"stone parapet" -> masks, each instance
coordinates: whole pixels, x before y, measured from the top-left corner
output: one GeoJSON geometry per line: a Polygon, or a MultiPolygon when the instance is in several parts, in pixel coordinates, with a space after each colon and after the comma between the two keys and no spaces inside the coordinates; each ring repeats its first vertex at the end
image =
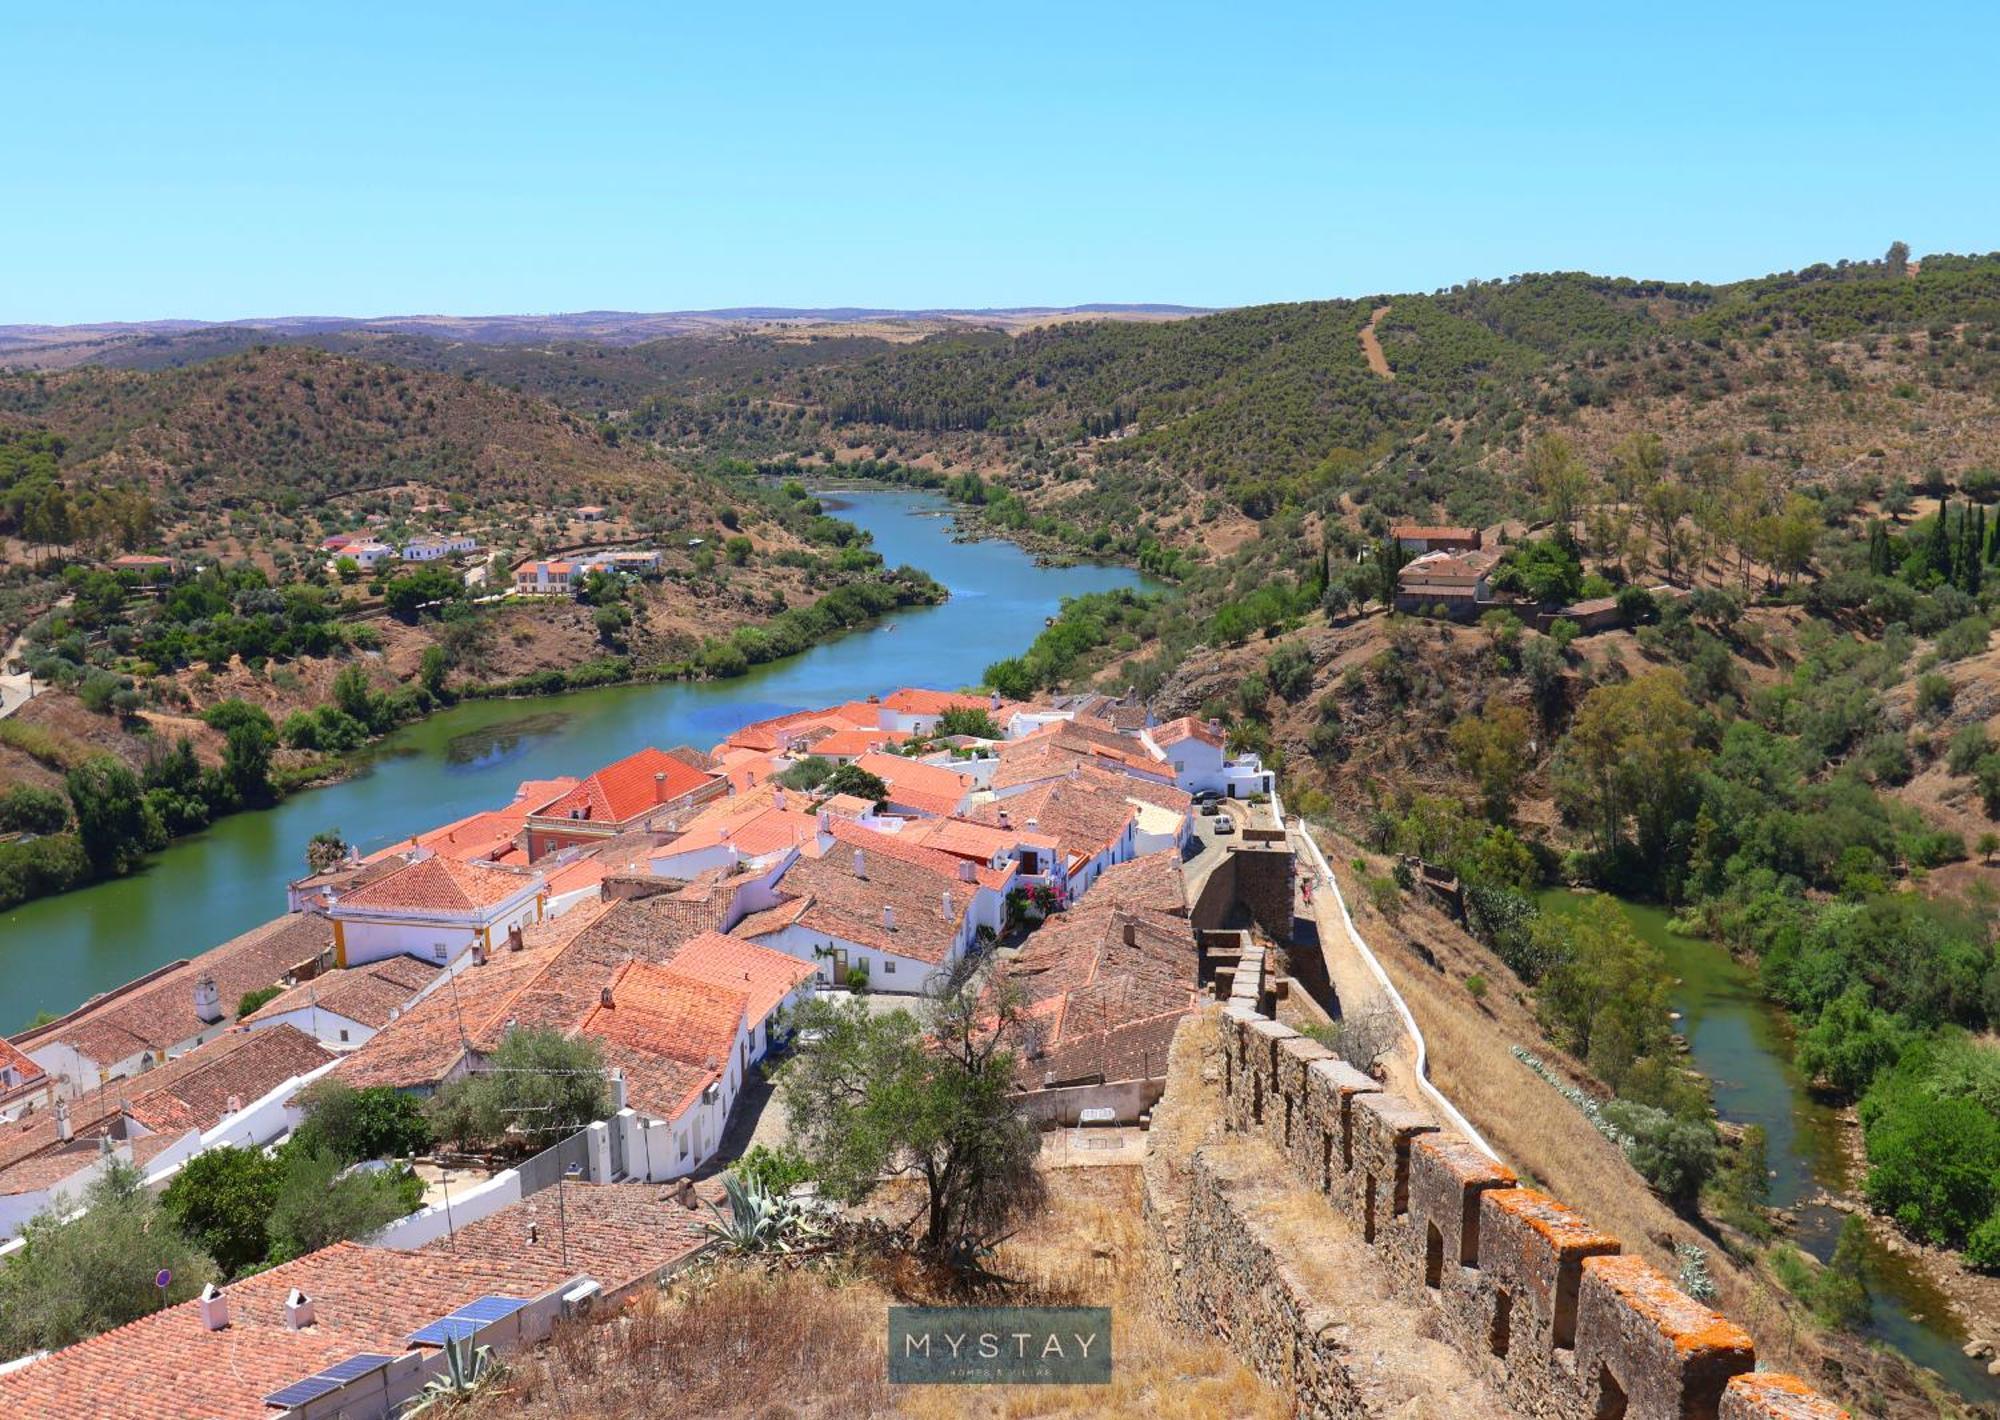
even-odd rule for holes
{"type": "MultiPolygon", "coordinates": [[[[1684,1293],[1642,1258],[1624,1253],[1621,1242],[1543,1192],[1519,1186],[1515,1174],[1413,1104],[1256,1009],[1263,963],[1245,964],[1220,1015],[1224,1127],[1267,1142],[1297,1185],[1324,1197],[1369,1248],[1390,1295],[1430,1308],[1430,1334],[1448,1342],[1517,1414],[1549,1420],[1829,1420],[1846,1413],[1793,1377],[1754,1373],[1754,1345],[1747,1332],[1684,1293]]],[[[1354,1416],[1371,1414],[1330,1340],[1341,1299],[1316,1295],[1282,1259],[1259,1258],[1257,1295],[1232,1306],[1212,1299],[1207,1323],[1253,1365],[1298,1387],[1300,1414],[1354,1416]]],[[[1232,1228],[1221,1194],[1187,1217],[1182,1244],[1188,1254],[1236,1255],[1228,1241],[1202,1237],[1202,1229],[1232,1228]]]]}

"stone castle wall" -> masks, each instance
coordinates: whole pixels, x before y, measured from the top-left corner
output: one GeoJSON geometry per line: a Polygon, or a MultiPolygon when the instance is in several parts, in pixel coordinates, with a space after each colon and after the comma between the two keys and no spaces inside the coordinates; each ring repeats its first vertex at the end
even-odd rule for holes
{"type": "MultiPolygon", "coordinates": [[[[1668,1277],[1551,1196],[1519,1186],[1516,1176],[1431,1116],[1260,1011],[1261,965],[1251,953],[1239,970],[1221,1017],[1224,1128],[1266,1141],[1288,1164],[1292,1182],[1324,1196],[1370,1250],[1393,1297],[1424,1309],[1427,1332],[1449,1342],[1519,1415],[1558,1420],[1829,1420],[1846,1413],[1793,1377],[1754,1373],[1754,1345],[1746,1331],[1682,1293],[1668,1277]]],[[[1268,1379],[1295,1387],[1300,1414],[1341,1417],[1371,1414],[1329,1337],[1343,1299],[1313,1295],[1229,1207],[1229,1189],[1196,1154],[1186,1165],[1186,1196],[1178,1205],[1180,1263],[1169,1285],[1183,1319],[1203,1318],[1268,1379]]]]}

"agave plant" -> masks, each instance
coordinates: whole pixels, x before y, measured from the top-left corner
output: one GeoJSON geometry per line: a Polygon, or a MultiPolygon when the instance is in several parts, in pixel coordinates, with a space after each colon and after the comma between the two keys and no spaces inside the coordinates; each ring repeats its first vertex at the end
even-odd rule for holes
{"type": "Polygon", "coordinates": [[[495,1382],[505,1373],[505,1367],[489,1346],[474,1347],[469,1337],[447,1337],[443,1352],[447,1365],[446,1372],[431,1379],[420,1393],[409,1402],[402,1413],[405,1420],[467,1400],[485,1386],[495,1382]]]}
{"type": "Polygon", "coordinates": [[[728,1205],[727,1213],[711,1201],[708,1206],[715,1219],[705,1224],[707,1231],[735,1253],[790,1252],[794,1241],[817,1235],[818,1230],[803,1202],[773,1194],[765,1184],[730,1171],[723,1174],[723,1185],[728,1205]]]}

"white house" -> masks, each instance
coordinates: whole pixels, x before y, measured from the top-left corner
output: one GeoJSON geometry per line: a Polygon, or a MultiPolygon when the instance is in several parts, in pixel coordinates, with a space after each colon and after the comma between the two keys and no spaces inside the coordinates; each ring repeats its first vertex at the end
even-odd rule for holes
{"type": "Polygon", "coordinates": [[[286,1025],[312,1037],[329,1049],[343,1053],[357,1049],[439,979],[439,968],[410,956],[392,956],[347,970],[335,970],[288,989],[246,1017],[241,1024],[255,1031],[286,1025]]]}
{"type": "Polygon", "coordinates": [[[407,867],[339,896],[326,912],[333,922],[335,960],[340,967],[353,967],[403,954],[441,967],[475,944],[490,951],[495,937],[541,920],[546,905],[547,883],[541,871],[483,861],[462,862],[420,849],[407,867]]]}
{"type": "Polygon", "coordinates": [[[1191,717],[1184,717],[1141,732],[1141,738],[1154,755],[1172,767],[1175,785],[1187,793],[1214,792],[1238,799],[1272,792],[1275,775],[1263,767],[1259,756],[1250,753],[1228,756],[1224,738],[1217,725],[1191,717]]]}
{"type": "Polygon", "coordinates": [[[349,542],[336,553],[336,558],[352,558],[362,570],[371,570],[383,561],[397,556],[397,549],[389,545],[373,540],[349,542]]]}
{"type": "Polygon", "coordinates": [[[401,549],[402,560],[410,562],[427,562],[476,551],[479,546],[475,538],[461,534],[425,536],[406,544],[401,549]]]}

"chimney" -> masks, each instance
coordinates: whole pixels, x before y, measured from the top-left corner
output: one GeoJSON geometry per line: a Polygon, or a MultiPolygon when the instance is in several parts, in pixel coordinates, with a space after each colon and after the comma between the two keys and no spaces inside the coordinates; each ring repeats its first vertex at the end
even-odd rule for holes
{"type": "Polygon", "coordinates": [[[228,1116],[240,1112],[243,1108],[243,1101],[239,1094],[232,1093],[228,1095],[225,1104],[225,1111],[228,1116]]]}
{"type": "Polygon", "coordinates": [[[66,1101],[58,1099],[55,1106],[55,1124],[59,1142],[69,1142],[74,1136],[68,1108],[66,1101]]]}
{"type": "Polygon", "coordinates": [[[229,1309],[226,1295],[211,1281],[205,1285],[198,1298],[198,1309],[200,1318],[205,1329],[211,1331],[223,1330],[229,1326],[229,1309]]]}
{"type": "Polygon", "coordinates": [[[1207,728],[1211,734],[1221,735],[1222,730],[1220,721],[1216,719],[1210,719],[1207,723],[1207,728]]]}
{"type": "Polygon", "coordinates": [[[212,977],[205,975],[197,980],[194,987],[194,1006],[196,1015],[202,1022],[210,1024],[218,1022],[223,1016],[218,989],[212,977]]]}
{"type": "Polygon", "coordinates": [[[1127,918],[1122,925],[1122,932],[1124,944],[1129,947],[1136,947],[1136,921],[1127,918]]]}
{"type": "Polygon", "coordinates": [[[475,966],[484,964],[487,959],[487,950],[484,940],[474,941],[471,947],[471,958],[475,966]]]}
{"type": "Polygon", "coordinates": [[[311,1299],[295,1286],[290,1291],[284,1304],[283,1313],[285,1327],[295,1331],[313,1325],[315,1317],[314,1305],[311,1299]]]}
{"type": "Polygon", "coordinates": [[[611,1110],[614,1114],[626,1108],[627,1100],[626,1080],[621,1069],[614,1068],[610,1077],[611,1110]]]}
{"type": "Polygon", "coordinates": [[[508,950],[513,953],[524,949],[524,937],[522,928],[518,922],[509,927],[507,936],[508,950]]]}
{"type": "Polygon", "coordinates": [[[607,1009],[615,1009],[613,987],[608,983],[600,989],[600,1006],[607,1009]]]}
{"type": "Polygon", "coordinates": [[[976,881],[976,867],[970,860],[961,860],[958,875],[961,881],[970,883],[976,881]]]}
{"type": "Polygon", "coordinates": [[[948,922],[953,920],[956,915],[952,895],[949,888],[945,888],[941,892],[940,908],[942,917],[948,922]]]}
{"type": "Polygon", "coordinates": [[[996,690],[991,693],[989,704],[990,709],[996,711],[1002,707],[1002,698],[999,692],[996,690]]]}
{"type": "Polygon", "coordinates": [[[779,786],[774,789],[773,796],[773,803],[775,807],[781,810],[786,807],[786,795],[783,787],[779,786]]]}
{"type": "Polygon", "coordinates": [[[894,908],[889,904],[884,904],[882,911],[882,924],[885,931],[895,931],[894,908]]]}
{"type": "Polygon", "coordinates": [[[1038,819],[1032,817],[1026,821],[1026,829],[1030,834],[1038,832],[1038,819]]]}
{"type": "Polygon", "coordinates": [[[866,879],[867,875],[864,852],[858,847],[853,850],[853,865],[854,875],[860,879],[866,879]]]}
{"type": "Polygon", "coordinates": [[[831,833],[831,814],[829,809],[821,808],[818,813],[818,828],[821,833],[831,833]]]}
{"type": "Polygon", "coordinates": [[[531,1222],[528,1229],[527,1240],[531,1246],[537,1244],[539,1240],[539,1235],[538,1224],[531,1222]]]}
{"type": "Polygon", "coordinates": [[[656,804],[666,803],[666,777],[664,771],[656,771],[654,776],[655,794],[655,800],[656,804]]]}
{"type": "Polygon", "coordinates": [[[1000,827],[1004,830],[1011,829],[1011,816],[1009,811],[1002,807],[998,812],[998,822],[1000,827]]]}

